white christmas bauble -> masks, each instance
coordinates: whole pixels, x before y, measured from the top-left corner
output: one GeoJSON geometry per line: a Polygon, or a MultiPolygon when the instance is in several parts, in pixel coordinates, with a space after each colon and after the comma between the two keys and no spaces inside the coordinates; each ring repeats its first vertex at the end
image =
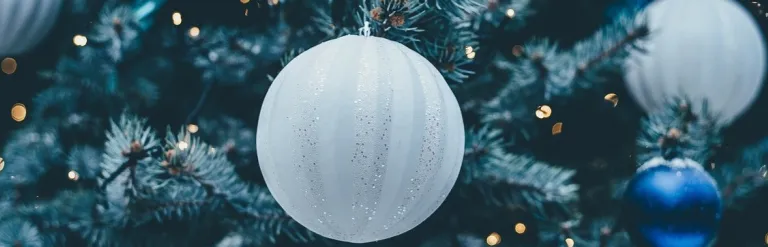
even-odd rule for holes
{"type": "Polygon", "coordinates": [[[658,0],[649,5],[646,11],[650,34],[646,42],[640,44],[645,51],[636,51],[628,61],[625,74],[627,85],[634,99],[649,113],[659,110],[670,97],[687,97],[694,102],[694,110],[698,112],[702,102],[706,99],[711,113],[718,114],[720,124],[729,124],[748,109],[759,93],[764,79],[766,60],[766,48],[759,28],[749,13],[738,4],[730,0],[658,0]]]}
{"type": "Polygon", "coordinates": [[[365,243],[389,238],[410,230],[425,220],[440,206],[455,183],[462,163],[464,146],[464,126],[458,102],[441,74],[423,57],[401,44],[377,37],[349,35],[325,42],[304,52],[290,62],[278,75],[269,89],[262,106],[257,132],[257,151],[262,172],[271,193],[288,215],[307,228],[324,237],[352,243],[365,243]]]}
{"type": "Polygon", "coordinates": [[[0,0],[0,55],[16,55],[27,51],[39,43],[47,34],[57,19],[63,0],[0,0]]]}

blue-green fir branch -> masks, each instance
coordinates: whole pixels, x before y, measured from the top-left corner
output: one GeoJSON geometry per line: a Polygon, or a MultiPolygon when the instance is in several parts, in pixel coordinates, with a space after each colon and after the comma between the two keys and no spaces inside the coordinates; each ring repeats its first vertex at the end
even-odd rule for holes
{"type": "Polygon", "coordinates": [[[646,26],[639,22],[637,11],[626,11],[616,17],[613,23],[600,29],[588,39],[578,42],[569,50],[561,50],[557,44],[544,39],[535,39],[525,44],[522,54],[524,59],[519,62],[519,67],[513,70],[524,75],[516,84],[523,85],[533,83],[542,84],[544,88],[544,95],[546,99],[556,96],[570,95],[575,89],[596,87],[597,83],[604,82],[606,78],[601,78],[600,74],[609,71],[621,71],[624,65],[624,61],[634,47],[637,41],[645,37],[648,33],[646,26]]]}
{"type": "Polygon", "coordinates": [[[684,157],[692,159],[702,164],[706,163],[714,154],[715,149],[721,145],[720,127],[714,124],[715,117],[710,114],[706,102],[701,102],[701,112],[693,112],[690,100],[675,98],[669,100],[665,107],[661,110],[648,115],[641,123],[641,131],[637,138],[637,160],[639,165],[652,158],[660,156],[669,158],[676,157],[684,157]]]}
{"type": "Polygon", "coordinates": [[[489,205],[502,206],[516,206],[528,209],[535,216],[544,221],[558,221],[560,217],[572,217],[569,207],[578,198],[577,193],[579,186],[570,181],[576,171],[551,166],[527,156],[508,153],[501,147],[500,132],[488,129],[479,129],[482,135],[472,134],[465,150],[465,160],[463,176],[462,180],[466,185],[477,189],[489,205]]]}
{"type": "Polygon", "coordinates": [[[57,131],[47,126],[37,125],[31,125],[13,133],[5,147],[2,154],[5,164],[0,176],[0,186],[6,189],[13,186],[30,185],[37,183],[42,176],[55,167],[63,167],[66,165],[62,158],[65,157],[57,131]]]}
{"type": "Polygon", "coordinates": [[[419,1],[397,0],[367,0],[360,4],[360,12],[357,16],[357,23],[359,27],[363,27],[364,21],[370,21],[373,35],[382,37],[408,45],[414,44],[419,42],[418,35],[424,32],[424,28],[419,25],[427,15],[429,10],[426,4],[419,1]]]}
{"type": "Polygon", "coordinates": [[[213,81],[226,84],[239,84],[248,82],[249,76],[254,69],[265,66],[277,61],[286,52],[285,48],[288,38],[282,30],[287,27],[279,25],[265,33],[222,27],[203,27],[198,36],[189,38],[191,45],[190,52],[194,66],[203,71],[203,81],[207,83],[213,81]]]}
{"type": "Polygon", "coordinates": [[[768,167],[765,166],[768,164],[768,139],[763,139],[757,143],[744,148],[738,156],[733,161],[718,165],[713,163],[711,165],[713,177],[717,180],[725,201],[731,204],[738,200],[748,198],[749,193],[753,191],[756,187],[764,186],[768,178],[768,167]]]}
{"type": "Polygon", "coordinates": [[[434,12],[443,16],[452,22],[458,23],[466,20],[468,16],[477,16],[485,10],[484,1],[472,0],[422,0],[426,5],[429,8],[434,12]]]}

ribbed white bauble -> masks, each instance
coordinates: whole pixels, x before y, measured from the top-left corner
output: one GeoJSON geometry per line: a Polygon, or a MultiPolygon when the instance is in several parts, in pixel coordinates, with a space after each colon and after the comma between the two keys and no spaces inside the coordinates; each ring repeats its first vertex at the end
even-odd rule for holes
{"type": "MultiPolygon", "coordinates": [[[[657,0],[648,6],[645,12],[650,30],[650,35],[647,41],[640,44],[646,51],[638,51],[630,57],[626,68],[625,77],[629,90],[638,103],[649,113],[659,110],[670,97],[687,96],[695,103],[706,100],[713,114],[719,114],[719,124],[729,124],[748,109],[759,93],[764,79],[766,60],[766,49],[759,27],[748,12],[737,3],[730,0],[657,0]]],[[[702,104],[693,104],[694,109],[702,104]]]]}
{"type": "Polygon", "coordinates": [[[27,51],[39,43],[47,34],[57,19],[63,0],[0,0],[0,55],[16,55],[27,51]]]}
{"type": "Polygon", "coordinates": [[[464,126],[458,102],[439,71],[423,57],[401,44],[378,37],[349,35],[325,42],[306,51],[291,61],[278,75],[269,89],[262,107],[257,132],[257,151],[262,172],[271,193],[288,215],[307,228],[324,237],[352,243],[365,243],[389,238],[408,231],[421,223],[440,206],[455,183],[462,163],[464,146],[464,126]]]}

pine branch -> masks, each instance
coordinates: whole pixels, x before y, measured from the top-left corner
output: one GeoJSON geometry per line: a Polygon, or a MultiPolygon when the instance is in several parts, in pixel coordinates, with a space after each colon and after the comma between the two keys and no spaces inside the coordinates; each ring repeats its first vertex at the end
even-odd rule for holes
{"type": "Polygon", "coordinates": [[[567,169],[557,168],[535,160],[529,157],[506,153],[499,145],[498,132],[484,130],[486,137],[469,139],[465,153],[466,162],[463,166],[463,183],[473,189],[471,193],[479,193],[488,205],[508,207],[520,207],[528,209],[538,218],[545,221],[558,221],[560,217],[569,218],[574,214],[567,209],[577,198],[578,185],[574,184],[570,181],[575,172],[567,169]]]}
{"type": "Polygon", "coordinates": [[[606,80],[598,77],[599,74],[606,71],[622,71],[624,60],[629,54],[637,41],[647,36],[648,30],[644,24],[636,22],[636,18],[641,18],[637,14],[637,9],[621,13],[614,22],[598,31],[589,38],[575,44],[572,49],[565,51],[560,51],[557,44],[552,43],[547,40],[534,40],[526,44],[524,50],[517,52],[524,58],[516,70],[520,71],[529,76],[514,84],[523,85],[533,82],[543,85],[545,98],[549,99],[554,96],[565,96],[571,94],[576,88],[591,88],[606,80]]]}
{"type": "Polygon", "coordinates": [[[721,143],[720,128],[714,124],[715,117],[709,114],[706,102],[702,102],[702,110],[699,114],[692,112],[689,100],[681,99],[671,99],[663,110],[649,115],[642,123],[641,132],[637,140],[637,154],[639,165],[654,157],[661,156],[669,158],[674,157],[686,157],[694,160],[702,164],[707,164],[721,143]]]}

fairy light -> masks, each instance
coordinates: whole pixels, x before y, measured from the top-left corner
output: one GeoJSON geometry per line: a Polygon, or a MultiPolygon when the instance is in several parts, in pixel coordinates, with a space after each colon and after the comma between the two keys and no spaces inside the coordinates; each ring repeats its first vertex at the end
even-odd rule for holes
{"type": "Polygon", "coordinates": [[[2,171],[4,169],[5,163],[4,159],[1,157],[0,158],[0,171],[2,171]]]}
{"type": "Polygon", "coordinates": [[[610,93],[606,95],[605,94],[604,99],[607,101],[612,103],[614,107],[616,107],[619,101],[619,100],[618,96],[614,93],[610,93]]]}
{"type": "Polygon", "coordinates": [[[197,125],[193,124],[189,124],[187,127],[187,129],[190,133],[194,134],[194,133],[198,132],[199,128],[197,125]]]}
{"type": "Polygon", "coordinates": [[[571,238],[567,238],[566,237],[565,242],[567,246],[568,247],[573,247],[575,243],[575,241],[571,238]]]}
{"type": "Polygon", "coordinates": [[[279,2],[279,0],[270,0],[269,3],[271,5],[277,5],[279,2]]]}
{"type": "Polygon", "coordinates": [[[72,170],[70,170],[67,175],[68,178],[73,181],[77,181],[79,179],[79,175],[76,171],[72,170]]]}
{"type": "Polygon", "coordinates": [[[197,27],[193,27],[189,29],[189,35],[192,37],[198,37],[200,33],[200,29],[197,27]]]}
{"type": "Polygon", "coordinates": [[[78,34],[73,37],[73,42],[76,46],[80,46],[81,47],[86,45],[87,43],[87,39],[85,36],[78,34]]]}
{"type": "Polygon", "coordinates": [[[522,223],[517,223],[515,226],[515,232],[519,234],[521,234],[525,233],[526,229],[526,225],[522,223]]]}
{"type": "Polygon", "coordinates": [[[14,58],[6,57],[8,58],[4,58],[0,63],[0,67],[3,72],[9,75],[14,73],[16,71],[17,67],[17,63],[15,59],[14,58]]]}
{"type": "Polygon", "coordinates": [[[541,105],[543,106],[539,106],[536,111],[535,114],[537,118],[542,119],[548,118],[551,116],[552,110],[550,106],[546,105],[541,105]]]}
{"type": "Polygon", "coordinates": [[[516,13],[514,9],[511,8],[506,10],[506,14],[509,18],[513,18],[514,17],[516,13]]]}
{"type": "Polygon", "coordinates": [[[250,2],[250,0],[241,0],[239,1],[243,4],[246,4],[250,2]]]}
{"type": "Polygon", "coordinates": [[[172,18],[173,24],[178,26],[179,25],[182,23],[182,17],[180,13],[179,12],[175,12],[172,14],[172,18]]]}
{"type": "Polygon", "coordinates": [[[499,244],[501,242],[501,238],[499,234],[495,232],[494,232],[489,235],[488,235],[486,239],[486,243],[490,246],[494,246],[499,244]]]}
{"type": "Polygon", "coordinates": [[[177,143],[177,147],[181,150],[186,150],[189,146],[190,145],[186,142],[184,141],[180,141],[177,143]]]}
{"type": "Polygon", "coordinates": [[[469,46],[466,46],[465,49],[465,54],[469,55],[469,54],[474,52],[474,51],[473,47],[469,46]]]}
{"type": "Polygon", "coordinates": [[[470,59],[474,59],[476,55],[476,53],[474,52],[470,52],[472,53],[467,54],[467,58],[470,59]]]}
{"type": "Polygon", "coordinates": [[[20,103],[17,103],[12,106],[11,112],[11,116],[13,120],[17,122],[21,122],[25,120],[27,113],[27,111],[25,105],[20,103]]]}

